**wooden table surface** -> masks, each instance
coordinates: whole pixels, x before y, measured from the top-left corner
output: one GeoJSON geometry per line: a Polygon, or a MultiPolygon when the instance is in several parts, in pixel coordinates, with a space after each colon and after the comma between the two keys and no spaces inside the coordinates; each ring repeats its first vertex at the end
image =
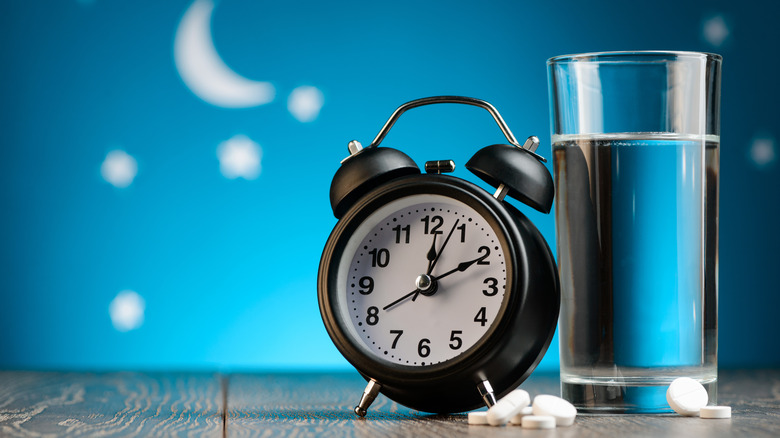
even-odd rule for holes
{"type": "MultiPolygon", "coordinates": [[[[357,418],[352,411],[366,383],[355,373],[326,373],[312,374],[290,373],[266,374],[162,373],[117,372],[113,373],[81,373],[0,371],[0,436],[113,436],[126,435],[179,436],[362,436],[374,438],[389,436],[443,436],[449,438],[464,436],[588,437],[617,436],[675,436],[698,437],[743,436],[780,437],[780,370],[720,370],[719,403],[732,406],[733,418],[729,420],[711,420],[673,415],[650,415],[579,416],[573,426],[547,430],[525,430],[515,426],[496,427],[467,425],[465,415],[429,415],[407,409],[380,395],[371,407],[366,418],[357,418]]],[[[533,395],[543,393],[558,394],[558,375],[537,373],[521,386],[533,395]]]]}

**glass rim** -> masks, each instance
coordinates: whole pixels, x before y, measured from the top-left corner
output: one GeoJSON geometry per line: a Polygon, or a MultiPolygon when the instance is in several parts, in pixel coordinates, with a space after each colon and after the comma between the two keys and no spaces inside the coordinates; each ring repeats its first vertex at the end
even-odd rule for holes
{"type": "Polygon", "coordinates": [[[623,62],[647,62],[653,60],[660,61],[673,62],[679,58],[698,59],[708,59],[717,62],[722,62],[722,56],[718,54],[706,52],[680,51],[606,51],[602,52],[591,52],[576,54],[561,55],[549,58],[546,63],[549,65],[574,62],[612,62],[616,63],[623,62]]]}

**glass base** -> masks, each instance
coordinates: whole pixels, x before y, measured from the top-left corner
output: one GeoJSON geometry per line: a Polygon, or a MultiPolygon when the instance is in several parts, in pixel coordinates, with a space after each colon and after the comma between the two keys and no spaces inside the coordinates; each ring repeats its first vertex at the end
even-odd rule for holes
{"type": "MultiPolygon", "coordinates": [[[[619,382],[589,381],[579,378],[577,382],[561,382],[561,389],[562,397],[572,403],[577,408],[578,413],[603,414],[665,414],[674,412],[669,406],[665,396],[670,383],[650,382],[644,384],[619,382]]],[[[710,405],[717,404],[717,379],[701,382],[707,391],[710,405]]]]}

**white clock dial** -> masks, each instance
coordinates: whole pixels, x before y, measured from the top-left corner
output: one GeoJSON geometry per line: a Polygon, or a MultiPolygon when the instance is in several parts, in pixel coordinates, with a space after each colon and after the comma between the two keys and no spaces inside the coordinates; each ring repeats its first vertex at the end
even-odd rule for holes
{"type": "Polygon", "coordinates": [[[427,366],[453,359],[475,345],[495,323],[505,297],[507,272],[505,250],[497,233],[477,211],[463,202],[445,196],[425,194],[404,197],[389,203],[370,215],[353,233],[342,256],[339,278],[339,306],[352,334],[380,359],[405,366],[427,366]]]}

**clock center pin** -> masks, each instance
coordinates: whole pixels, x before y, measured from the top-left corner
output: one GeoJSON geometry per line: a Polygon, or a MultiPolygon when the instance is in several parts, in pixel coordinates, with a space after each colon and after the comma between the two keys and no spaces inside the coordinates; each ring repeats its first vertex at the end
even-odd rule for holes
{"type": "Polygon", "coordinates": [[[427,296],[431,296],[436,292],[437,288],[437,284],[434,279],[430,276],[426,274],[421,274],[416,278],[415,283],[416,287],[419,289],[421,294],[427,296]]]}

